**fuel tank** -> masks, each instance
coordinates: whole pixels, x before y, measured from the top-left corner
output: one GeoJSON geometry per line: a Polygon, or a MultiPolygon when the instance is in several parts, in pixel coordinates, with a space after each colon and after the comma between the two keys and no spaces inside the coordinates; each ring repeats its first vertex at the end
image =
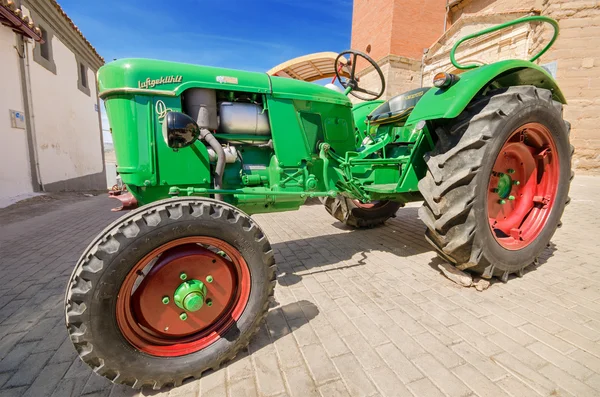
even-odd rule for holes
{"type": "Polygon", "coordinates": [[[245,103],[221,102],[219,105],[219,131],[223,133],[234,134],[270,135],[271,133],[267,111],[261,106],[251,103],[245,103]]]}

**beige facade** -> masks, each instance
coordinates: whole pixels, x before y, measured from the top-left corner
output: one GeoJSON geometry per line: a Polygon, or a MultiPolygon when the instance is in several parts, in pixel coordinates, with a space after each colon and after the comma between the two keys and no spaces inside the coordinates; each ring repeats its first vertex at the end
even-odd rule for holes
{"type": "Polygon", "coordinates": [[[5,0],[0,0],[5,22],[12,27],[0,26],[0,92],[0,167],[2,171],[0,179],[0,202],[32,192],[93,189],[104,189],[106,185],[98,101],[95,74],[104,61],[83,37],[72,22],[54,1],[32,0],[22,0],[19,4],[5,0]],[[34,33],[30,35],[14,27],[19,23],[13,16],[27,24],[34,33]],[[22,119],[15,123],[15,114],[22,119]]]}
{"type": "MultiPolygon", "coordinates": [[[[449,52],[456,41],[468,34],[527,15],[546,15],[558,20],[561,31],[559,38],[550,51],[536,62],[551,71],[568,101],[565,111],[564,118],[572,123],[571,141],[575,147],[574,167],[577,172],[600,173],[600,132],[597,128],[600,124],[600,1],[530,0],[455,0],[449,2],[446,23],[446,32],[440,25],[440,38],[430,45],[425,56],[421,59],[404,58],[399,54],[392,54],[377,60],[386,72],[387,84],[386,99],[420,85],[422,67],[422,77],[425,86],[430,85],[434,74],[440,71],[459,73],[450,63],[449,52]],[[389,59],[404,59],[404,63],[388,66],[389,59]],[[415,70],[417,75],[415,84],[415,70]]],[[[553,29],[537,24],[526,24],[503,30],[468,42],[457,51],[458,62],[468,63],[473,62],[488,63],[506,59],[528,59],[546,44],[553,29]]],[[[367,84],[375,78],[373,70],[365,69],[361,80],[367,84]]]]}

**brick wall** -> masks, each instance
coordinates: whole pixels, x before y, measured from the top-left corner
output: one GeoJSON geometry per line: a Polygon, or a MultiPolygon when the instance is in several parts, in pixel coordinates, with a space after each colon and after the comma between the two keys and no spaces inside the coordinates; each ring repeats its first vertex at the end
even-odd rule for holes
{"type": "MultiPolygon", "coordinates": [[[[391,54],[410,58],[421,59],[422,51],[426,48],[443,33],[443,23],[445,11],[445,0],[355,0],[353,9],[352,38],[351,45],[353,49],[368,52],[373,59],[379,61],[391,54]]],[[[359,70],[366,68],[366,65],[358,65],[359,70]]]]}
{"type": "MultiPolygon", "coordinates": [[[[576,148],[574,165],[577,172],[600,173],[600,11],[600,1],[583,1],[547,0],[543,2],[542,13],[559,21],[560,36],[548,53],[541,58],[541,63],[557,61],[557,81],[568,102],[564,114],[565,119],[572,123],[571,142],[576,148]]],[[[548,39],[551,28],[539,32],[538,38],[548,39]]],[[[544,42],[537,40],[532,49],[536,50],[544,42]]]]}

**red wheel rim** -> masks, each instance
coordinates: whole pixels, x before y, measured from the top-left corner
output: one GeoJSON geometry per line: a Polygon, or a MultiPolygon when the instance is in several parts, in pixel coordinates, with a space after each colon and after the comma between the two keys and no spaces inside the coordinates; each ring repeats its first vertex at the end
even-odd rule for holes
{"type": "Polygon", "coordinates": [[[554,204],[559,181],[559,161],[555,142],[549,129],[540,123],[528,123],[514,131],[507,140],[500,151],[493,167],[488,186],[488,204],[487,208],[490,227],[497,242],[506,249],[511,250],[523,249],[535,240],[545,227],[554,204]]]}
{"type": "Polygon", "coordinates": [[[196,236],[178,239],[163,245],[152,251],[136,264],[127,275],[121,287],[117,298],[116,311],[117,323],[124,337],[137,349],[154,356],[179,356],[199,351],[216,342],[240,317],[247,304],[250,293],[250,274],[247,264],[237,249],[220,239],[196,236]],[[183,280],[201,280],[207,288],[203,306],[198,311],[189,311],[177,306],[174,300],[174,291],[184,282],[183,280]],[[187,318],[181,319],[182,313],[186,314],[187,318]],[[182,272],[188,277],[183,279],[182,272]]]}
{"type": "Polygon", "coordinates": [[[386,201],[375,201],[367,203],[362,203],[361,201],[357,200],[353,200],[353,202],[358,208],[365,209],[369,209],[378,208],[383,206],[388,202],[386,201]]]}

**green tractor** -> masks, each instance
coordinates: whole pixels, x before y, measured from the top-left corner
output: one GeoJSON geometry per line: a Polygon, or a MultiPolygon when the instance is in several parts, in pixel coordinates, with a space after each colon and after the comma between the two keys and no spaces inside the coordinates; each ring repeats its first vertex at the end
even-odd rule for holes
{"type": "Polygon", "coordinates": [[[530,16],[461,39],[451,51],[451,62],[459,69],[472,69],[459,75],[438,73],[431,88],[420,88],[384,101],[380,100],[385,82],[378,64],[359,51],[344,51],[337,59],[348,75],[339,77],[345,93],[316,84],[259,73],[141,59],[122,59],[103,66],[98,73],[99,88],[109,116],[120,176],[141,207],[129,212],[102,231],[85,250],[68,283],[65,302],[67,330],[82,360],[108,379],[137,388],[176,386],[234,358],[241,349],[245,348],[265,317],[276,282],[273,252],[266,236],[249,214],[296,210],[310,197],[321,197],[329,214],[350,227],[367,228],[382,224],[408,202],[424,201],[418,214],[426,226],[426,238],[441,256],[458,268],[505,281],[511,273],[519,275],[538,258],[554,234],[568,200],[573,150],[569,143],[569,124],[561,117],[565,99],[553,78],[534,62],[555,41],[559,26],[548,17],[530,16]],[[549,22],[556,30],[552,41],[530,61],[508,60],[482,66],[458,64],[453,52],[465,40],[519,23],[549,22]],[[375,92],[361,86],[355,68],[359,58],[368,61],[381,78],[382,91],[375,92]],[[353,106],[346,94],[372,99],[353,106]]]}

